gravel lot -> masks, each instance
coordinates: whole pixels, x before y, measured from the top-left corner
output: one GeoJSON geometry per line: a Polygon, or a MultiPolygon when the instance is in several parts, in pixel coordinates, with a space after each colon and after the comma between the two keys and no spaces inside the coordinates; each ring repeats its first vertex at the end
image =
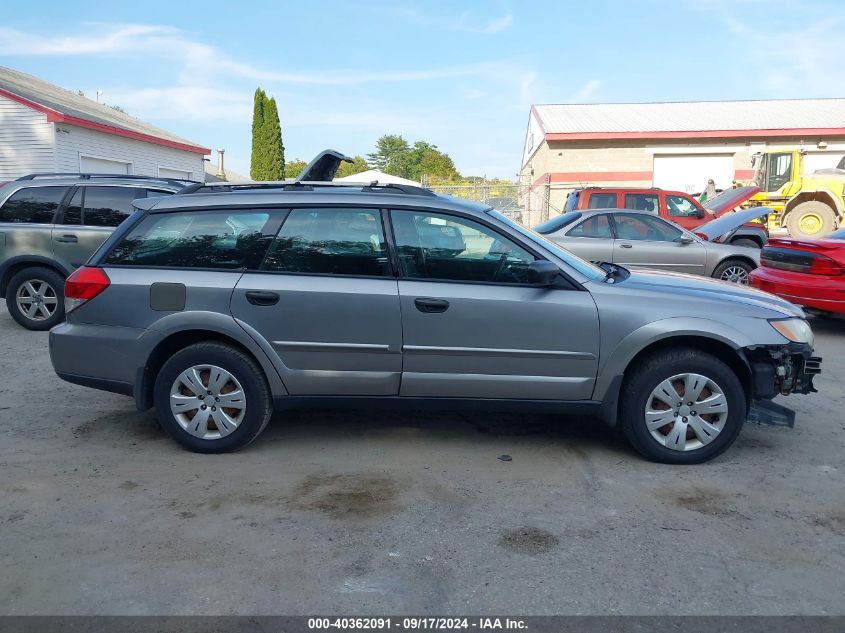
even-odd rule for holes
{"type": "Polygon", "coordinates": [[[672,467],[646,463],[610,430],[590,421],[537,416],[317,411],[278,414],[260,439],[241,453],[206,457],[183,451],[157,428],[152,412],[138,414],[131,399],[67,384],[55,377],[48,358],[47,334],[24,331],[12,321],[0,307],[3,385],[0,406],[0,614],[372,614],[381,613],[486,614],[843,614],[845,570],[845,321],[814,321],[818,353],[825,358],[818,394],[783,399],[799,412],[795,430],[747,425],[735,446],[718,460],[700,467],[672,467]]]}

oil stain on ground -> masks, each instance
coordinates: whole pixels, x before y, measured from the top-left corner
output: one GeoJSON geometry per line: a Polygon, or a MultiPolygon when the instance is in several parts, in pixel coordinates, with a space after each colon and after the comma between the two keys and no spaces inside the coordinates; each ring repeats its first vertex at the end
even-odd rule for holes
{"type": "Polygon", "coordinates": [[[399,498],[402,487],[392,478],[380,473],[357,473],[355,474],[315,474],[305,477],[294,489],[288,500],[288,505],[295,510],[316,511],[337,519],[350,518],[368,518],[390,514],[400,509],[399,498]]]}
{"type": "Polygon", "coordinates": [[[507,531],[502,534],[499,540],[499,546],[515,553],[533,555],[546,553],[558,546],[559,541],[558,537],[544,530],[534,527],[524,526],[516,529],[507,531]]]}

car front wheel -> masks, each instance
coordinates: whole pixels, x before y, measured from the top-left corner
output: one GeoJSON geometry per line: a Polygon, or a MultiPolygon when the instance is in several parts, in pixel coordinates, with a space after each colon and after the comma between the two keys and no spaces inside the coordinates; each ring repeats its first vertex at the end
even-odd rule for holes
{"type": "Polygon", "coordinates": [[[751,263],[737,259],[732,259],[720,263],[714,270],[712,277],[724,281],[745,285],[749,284],[749,275],[755,268],[751,263]]]}
{"type": "Polygon", "coordinates": [[[648,357],[627,372],[620,400],[620,425],[623,432],[637,451],[651,460],[673,464],[692,464],[704,462],[722,453],[734,442],[746,418],[746,397],[740,380],[726,364],[712,355],[693,349],[671,349],[656,353],[648,357]]]}
{"type": "Polygon", "coordinates": [[[272,398],[263,372],[254,359],[235,347],[217,342],[206,342],[192,345],[178,352],[166,361],[157,376],[154,388],[154,401],[158,417],[166,431],[184,447],[194,452],[215,453],[234,451],[252,442],[266,426],[272,414],[272,398]]]}

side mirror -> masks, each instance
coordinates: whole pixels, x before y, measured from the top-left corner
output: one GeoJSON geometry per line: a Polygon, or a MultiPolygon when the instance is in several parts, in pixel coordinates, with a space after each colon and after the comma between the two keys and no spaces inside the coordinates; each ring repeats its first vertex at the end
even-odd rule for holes
{"type": "Polygon", "coordinates": [[[543,260],[535,260],[528,266],[527,280],[530,284],[547,287],[553,285],[560,272],[558,266],[551,262],[543,260]]]}
{"type": "Polygon", "coordinates": [[[705,218],[705,214],[706,215],[704,211],[700,209],[696,209],[694,218],[695,217],[699,219],[701,219],[705,218]]]}
{"type": "Polygon", "coordinates": [[[694,242],[693,238],[690,237],[686,235],[681,235],[677,240],[680,244],[684,245],[688,245],[694,242]]]}

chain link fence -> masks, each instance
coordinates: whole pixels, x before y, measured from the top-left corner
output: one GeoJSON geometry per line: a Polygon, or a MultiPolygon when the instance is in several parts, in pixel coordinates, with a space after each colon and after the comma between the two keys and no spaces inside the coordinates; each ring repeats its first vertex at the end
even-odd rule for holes
{"type": "Polygon", "coordinates": [[[562,213],[568,193],[579,186],[575,183],[539,183],[535,184],[497,181],[479,179],[471,184],[451,185],[428,185],[429,189],[439,194],[449,195],[491,206],[508,217],[529,227],[543,222],[562,213]]]}

